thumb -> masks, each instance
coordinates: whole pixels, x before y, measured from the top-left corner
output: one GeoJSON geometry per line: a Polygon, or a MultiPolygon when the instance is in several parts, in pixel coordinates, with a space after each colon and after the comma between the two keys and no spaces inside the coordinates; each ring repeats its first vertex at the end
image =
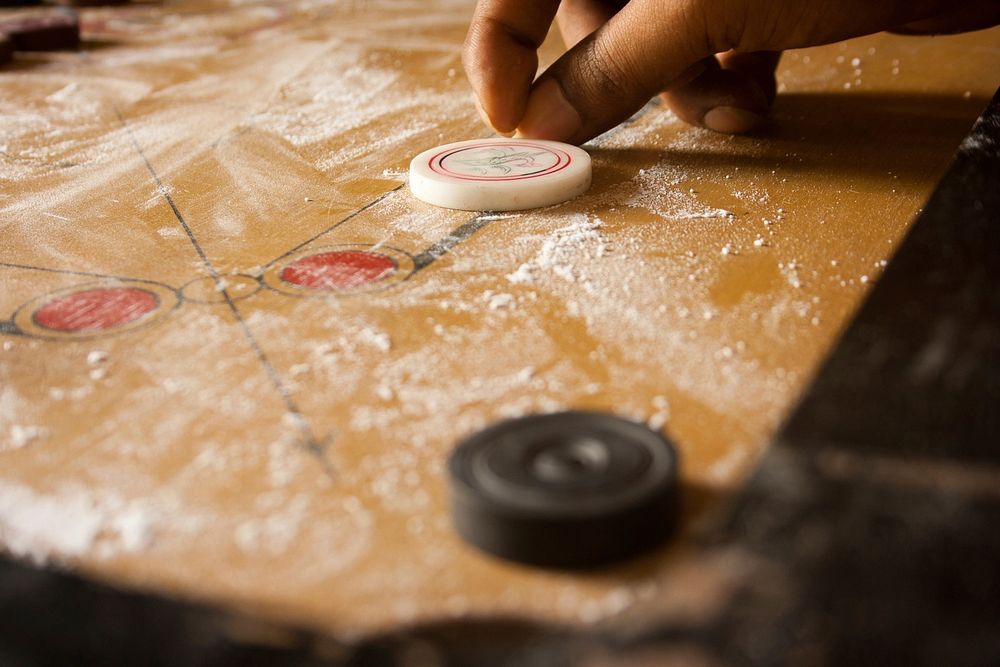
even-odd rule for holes
{"type": "Polygon", "coordinates": [[[702,3],[692,0],[632,0],[600,28],[578,43],[540,76],[532,87],[518,131],[521,136],[581,143],[625,120],[659,92],[670,87],[673,81],[691,79],[702,66],[698,61],[726,48],[713,43],[706,33],[709,23],[701,14],[702,3]]]}

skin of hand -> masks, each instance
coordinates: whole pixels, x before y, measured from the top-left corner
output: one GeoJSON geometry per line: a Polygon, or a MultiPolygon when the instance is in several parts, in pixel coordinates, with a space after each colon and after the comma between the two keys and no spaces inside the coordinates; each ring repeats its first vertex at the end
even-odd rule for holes
{"type": "Polygon", "coordinates": [[[774,74],[782,50],[820,45],[886,30],[909,34],[930,34],[966,31],[1000,24],[1000,0],[561,0],[479,0],[464,47],[463,61],[482,119],[499,134],[581,143],[622,122],[658,93],[681,120],[719,132],[742,133],[757,127],[767,113],[777,91],[774,74]],[[555,20],[569,50],[536,79],[538,64],[537,51],[555,20]]]}

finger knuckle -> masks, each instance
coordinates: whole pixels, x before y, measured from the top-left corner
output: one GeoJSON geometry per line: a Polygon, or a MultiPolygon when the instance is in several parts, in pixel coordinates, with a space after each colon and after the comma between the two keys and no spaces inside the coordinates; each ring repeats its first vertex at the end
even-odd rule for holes
{"type": "Polygon", "coordinates": [[[588,46],[581,61],[580,74],[584,87],[593,95],[602,99],[631,100],[644,92],[645,86],[641,78],[630,64],[631,59],[620,50],[612,50],[607,46],[596,40],[588,46]]]}

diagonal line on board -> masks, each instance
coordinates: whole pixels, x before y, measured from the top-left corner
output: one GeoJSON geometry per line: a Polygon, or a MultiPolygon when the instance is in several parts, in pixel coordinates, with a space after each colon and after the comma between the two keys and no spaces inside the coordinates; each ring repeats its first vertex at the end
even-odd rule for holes
{"type": "Polygon", "coordinates": [[[0,268],[9,268],[29,270],[53,273],[112,279],[116,280],[153,283],[158,283],[152,280],[92,272],[63,269],[59,269],[22,264],[5,262],[0,262],[0,268]]]}
{"type": "Polygon", "coordinates": [[[262,269],[266,269],[285,258],[291,255],[323,236],[329,233],[335,229],[376,205],[394,193],[403,188],[405,184],[400,184],[392,189],[383,193],[376,198],[318,233],[303,241],[279,256],[262,265],[262,269]]]}
{"type": "Polygon", "coordinates": [[[497,214],[490,212],[481,212],[463,224],[453,230],[446,236],[413,257],[415,267],[414,273],[418,272],[425,268],[461,243],[468,239],[481,229],[488,225],[497,218],[497,214]]]}
{"type": "Polygon", "coordinates": [[[116,107],[115,112],[131,143],[140,157],[157,186],[159,193],[167,203],[202,262],[203,266],[215,283],[217,291],[222,294],[226,304],[245,338],[257,357],[270,381],[280,396],[288,414],[292,416],[303,438],[302,446],[319,460],[327,474],[332,476],[333,472],[325,455],[326,442],[319,441],[284,381],[271,362],[246,322],[228,291],[222,278],[203,249],[172,197],[168,189],[154,168],[121,112],[116,107]]]}

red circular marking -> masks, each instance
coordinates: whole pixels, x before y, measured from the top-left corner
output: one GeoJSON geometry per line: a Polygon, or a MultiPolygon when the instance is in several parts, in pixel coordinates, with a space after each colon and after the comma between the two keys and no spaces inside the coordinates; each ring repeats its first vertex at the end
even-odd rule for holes
{"type": "Polygon", "coordinates": [[[280,274],[281,281],[294,285],[319,290],[337,290],[355,288],[376,282],[394,273],[397,268],[396,262],[388,256],[368,251],[329,251],[308,256],[297,260],[283,269],[280,274]]]}
{"type": "Polygon", "coordinates": [[[545,146],[523,142],[509,144],[499,143],[486,143],[469,145],[456,149],[448,149],[432,156],[428,162],[428,166],[433,172],[453,178],[462,180],[483,181],[507,181],[522,180],[547,176],[562,170],[569,166],[572,161],[572,156],[567,152],[545,146]],[[550,167],[540,172],[517,176],[487,177],[464,175],[450,170],[443,165],[444,160],[456,153],[479,148],[490,148],[499,146],[511,146],[535,148],[546,151],[556,156],[557,162],[550,167]]]}
{"type": "Polygon", "coordinates": [[[32,314],[34,322],[40,326],[52,330],[66,332],[78,332],[109,329],[134,322],[154,311],[159,307],[159,298],[153,292],[143,289],[131,287],[108,287],[83,290],[59,297],[47,303],[32,314]]]}

